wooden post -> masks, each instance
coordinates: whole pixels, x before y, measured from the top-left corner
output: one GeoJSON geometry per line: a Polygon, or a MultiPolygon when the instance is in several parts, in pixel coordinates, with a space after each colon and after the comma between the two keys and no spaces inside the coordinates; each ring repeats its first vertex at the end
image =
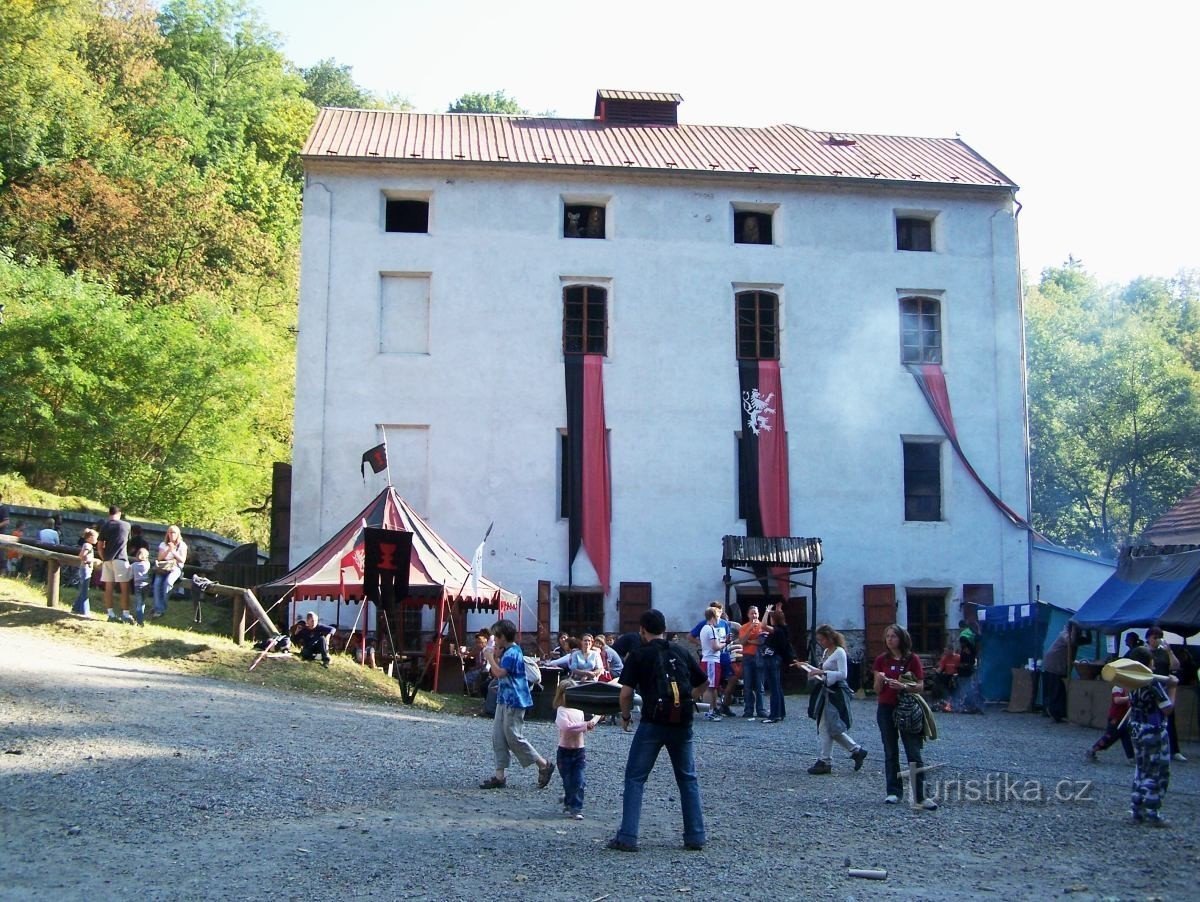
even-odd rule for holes
{"type": "Polygon", "coordinates": [[[270,637],[278,635],[280,631],[275,626],[257,599],[253,592],[249,589],[244,589],[239,593],[243,599],[246,607],[250,612],[269,633],[270,637]]]}
{"type": "Polygon", "coordinates": [[[243,593],[238,593],[233,597],[232,620],[232,626],[233,640],[237,645],[241,645],[245,642],[246,624],[246,607],[243,593]]]}
{"type": "Polygon", "coordinates": [[[47,561],[47,582],[46,586],[47,600],[47,606],[52,608],[58,605],[60,593],[60,564],[55,560],[52,559],[47,561]]]}

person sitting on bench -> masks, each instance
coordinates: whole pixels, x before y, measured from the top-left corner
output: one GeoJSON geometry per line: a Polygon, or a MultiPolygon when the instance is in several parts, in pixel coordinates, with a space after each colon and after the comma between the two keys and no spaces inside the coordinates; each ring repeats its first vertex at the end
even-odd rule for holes
{"type": "Polygon", "coordinates": [[[323,666],[328,667],[330,662],[329,647],[330,637],[335,631],[334,627],[327,625],[321,625],[315,612],[309,611],[303,621],[298,621],[293,630],[292,640],[299,648],[302,659],[312,661],[319,655],[323,666]]]}

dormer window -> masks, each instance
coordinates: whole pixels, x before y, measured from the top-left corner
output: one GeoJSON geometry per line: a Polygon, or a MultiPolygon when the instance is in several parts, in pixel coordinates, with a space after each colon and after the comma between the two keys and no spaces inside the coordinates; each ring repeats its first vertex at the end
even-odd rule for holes
{"type": "Polygon", "coordinates": [[[424,199],[387,198],[385,206],[385,231],[389,233],[428,233],[429,201],[424,199]]]}
{"type": "Polygon", "coordinates": [[[931,215],[910,215],[897,213],[895,220],[896,232],[896,246],[898,250],[908,251],[929,252],[934,251],[934,223],[935,217],[931,215]]]}
{"type": "Polygon", "coordinates": [[[606,206],[594,204],[564,204],[563,237],[568,238],[587,238],[602,239],[606,238],[606,206]]]}
{"type": "Polygon", "coordinates": [[[754,244],[769,245],[773,244],[773,218],[770,212],[735,210],[734,217],[734,242],[740,244],[754,244]]]}

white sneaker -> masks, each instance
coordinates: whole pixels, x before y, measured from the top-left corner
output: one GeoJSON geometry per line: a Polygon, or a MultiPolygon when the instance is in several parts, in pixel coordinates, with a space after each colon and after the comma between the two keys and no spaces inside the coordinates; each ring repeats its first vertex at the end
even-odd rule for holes
{"type": "Polygon", "coordinates": [[[898,804],[899,800],[898,796],[890,794],[885,797],[884,802],[887,804],[898,804]]]}
{"type": "Polygon", "coordinates": [[[937,810],[939,806],[933,799],[926,799],[918,805],[913,807],[925,810],[932,811],[937,810]]]}
{"type": "Polygon", "coordinates": [[[718,722],[722,720],[722,716],[712,713],[711,711],[704,714],[704,721],[718,722]]]}
{"type": "Polygon", "coordinates": [[[1172,760],[1183,763],[1187,762],[1188,758],[1179,751],[1172,756],[1172,760]]]}

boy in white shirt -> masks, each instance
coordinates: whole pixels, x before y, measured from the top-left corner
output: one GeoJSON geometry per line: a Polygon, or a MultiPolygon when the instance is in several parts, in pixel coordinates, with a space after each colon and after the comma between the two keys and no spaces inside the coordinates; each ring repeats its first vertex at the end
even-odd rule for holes
{"type": "Polygon", "coordinates": [[[727,644],[728,636],[726,628],[720,624],[719,611],[713,607],[708,607],[705,613],[705,625],[700,629],[701,664],[706,673],[707,681],[703,696],[704,700],[709,703],[709,709],[704,716],[704,720],[717,722],[723,718],[717,713],[717,698],[722,682],[721,654],[727,644]]]}

